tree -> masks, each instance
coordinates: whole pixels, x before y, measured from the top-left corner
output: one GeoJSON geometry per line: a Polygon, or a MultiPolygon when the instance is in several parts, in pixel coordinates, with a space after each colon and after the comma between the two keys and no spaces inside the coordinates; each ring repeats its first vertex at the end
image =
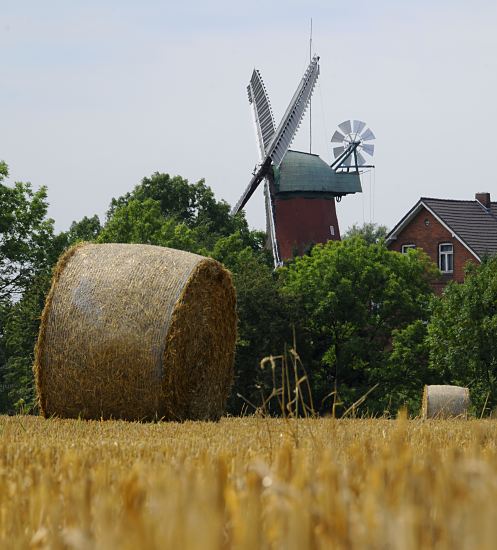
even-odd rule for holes
{"type": "Polygon", "coordinates": [[[0,412],[5,410],[8,398],[7,389],[3,380],[3,375],[5,371],[5,366],[7,359],[6,355],[5,342],[5,325],[7,317],[8,309],[8,304],[4,303],[0,303],[0,412]]]}
{"type": "Polygon", "coordinates": [[[428,327],[428,337],[431,367],[440,372],[443,383],[466,386],[470,388],[472,401],[476,411],[481,412],[486,401],[489,409],[497,406],[497,258],[486,259],[480,266],[468,265],[464,282],[460,284],[452,283],[447,286],[440,300],[436,302],[431,320],[428,327]]]}
{"type": "Polygon", "coordinates": [[[46,218],[48,206],[46,188],[42,187],[36,192],[32,190],[31,184],[18,182],[11,188],[1,183],[8,174],[6,163],[0,163],[0,302],[8,301],[15,296],[20,296],[35,275],[49,266],[50,262],[51,241],[53,237],[53,220],[46,218]]]}
{"type": "Polygon", "coordinates": [[[35,403],[35,392],[33,372],[34,354],[34,348],[38,335],[41,313],[44,305],[45,297],[50,285],[50,272],[38,276],[26,290],[20,299],[10,307],[4,328],[4,342],[6,357],[3,371],[4,403],[4,409],[10,412],[22,410],[33,410],[35,403]]]}
{"type": "MultiPolygon", "coordinates": [[[[292,295],[297,304],[296,324],[303,360],[310,370],[315,401],[325,403],[328,395],[336,388],[345,406],[350,405],[372,387],[385,380],[385,366],[391,346],[393,330],[404,328],[417,319],[427,319],[429,300],[431,293],[430,280],[436,275],[436,268],[422,251],[413,251],[406,255],[387,250],[382,243],[368,244],[363,238],[352,237],[340,242],[332,242],[314,247],[309,256],[299,257],[284,270],[285,291],[292,295]]],[[[383,413],[384,402],[379,398],[369,410],[383,413]]]]}
{"type": "Polygon", "coordinates": [[[102,227],[98,216],[95,215],[91,217],[84,216],[79,222],[73,221],[67,234],[68,242],[71,244],[81,241],[95,241],[98,237],[102,229],[102,227]]]}
{"type": "MultiPolygon", "coordinates": [[[[229,256],[224,256],[233,274],[234,283],[237,293],[237,308],[239,323],[235,362],[235,382],[229,402],[229,413],[238,415],[246,404],[250,403],[254,406],[260,406],[273,389],[271,372],[260,369],[260,362],[265,357],[282,353],[285,343],[290,341],[291,331],[291,322],[289,318],[289,303],[280,292],[280,283],[265,255],[257,252],[248,247],[236,251],[237,245],[241,246],[242,240],[229,239],[231,247],[229,256]]],[[[225,254],[227,246],[220,246],[223,250],[225,254]]],[[[249,411],[254,412],[250,406],[249,411]]]]}
{"type": "Polygon", "coordinates": [[[217,201],[211,189],[205,183],[203,179],[193,184],[178,176],[172,177],[168,174],[156,173],[149,177],[145,177],[139,185],[131,192],[111,201],[111,205],[107,214],[108,222],[112,219],[119,209],[123,208],[133,201],[143,203],[148,200],[154,201],[165,219],[174,220],[175,224],[181,224],[191,230],[195,230],[195,238],[207,249],[212,249],[219,237],[227,236],[238,230],[248,232],[248,227],[243,215],[231,216],[229,204],[224,201],[217,201]]]}
{"type": "Polygon", "coordinates": [[[147,244],[159,244],[161,231],[166,220],[162,214],[159,201],[148,198],[142,201],[133,199],[119,207],[115,209],[112,215],[108,220],[98,237],[98,242],[138,243],[147,244]]]}
{"type": "Polygon", "coordinates": [[[236,233],[244,240],[245,245],[256,249],[260,248],[260,232],[251,232],[242,213],[231,217],[229,205],[224,201],[217,201],[212,191],[203,180],[193,184],[178,176],[172,178],[167,174],[154,173],[150,178],[146,178],[131,192],[112,200],[107,216],[107,221],[98,238],[100,242],[138,242],[171,247],[207,255],[215,248],[218,240],[236,233]]]}
{"type": "Polygon", "coordinates": [[[16,183],[11,188],[1,182],[8,174],[7,164],[0,163],[0,387],[0,406],[2,410],[13,410],[16,403],[24,402],[29,405],[34,398],[32,379],[33,350],[45,293],[48,289],[50,268],[58,255],[53,232],[53,220],[46,218],[48,208],[46,188],[42,187],[37,191],[33,191],[29,183],[16,183]]]}
{"type": "Polygon", "coordinates": [[[405,406],[411,415],[418,415],[421,409],[422,389],[424,385],[439,384],[443,382],[441,373],[429,363],[429,345],[427,337],[427,320],[418,319],[401,329],[395,329],[392,334],[392,349],[387,362],[381,387],[383,395],[382,401],[386,409],[390,411],[397,411],[400,407],[405,406]]]}
{"type": "Polygon", "coordinates": [[[370,222],[365,222],[362,226],[355,224],[348,228],[343,237],[345,239],[355,237],[362,237],[368,244],[372,244],[377,243],[384,239],[388,233],[388,228],[385,226],[370,222]]]}

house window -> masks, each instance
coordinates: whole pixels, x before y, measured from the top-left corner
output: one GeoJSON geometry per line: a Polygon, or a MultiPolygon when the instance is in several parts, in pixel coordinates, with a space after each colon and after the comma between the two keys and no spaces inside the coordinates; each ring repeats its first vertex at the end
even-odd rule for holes
{"type": "Polygon", "coordinates": [[[439,244],[439,268],[442,273],[453,273],[453,245],[448,243],[439,244]]]}
{"type": "Polygon", "coordinates": [[[404,244],[403,246],[402,244],[401,251],[404,255],[405,254],[407,253],[409,249],[415,249],[416,247],[416,245],[414,244],[404,244]]]}
{"type": "Polygon", "coordinates": [[[331,225],[330,228],[330,232],[331,236],[335,236],[335,229],[333,225],[331,225]]]}

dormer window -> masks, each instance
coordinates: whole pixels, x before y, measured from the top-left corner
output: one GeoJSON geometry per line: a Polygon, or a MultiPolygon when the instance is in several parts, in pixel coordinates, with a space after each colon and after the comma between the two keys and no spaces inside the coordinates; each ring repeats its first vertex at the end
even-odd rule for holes
{"type": "Polygon", "coordinates": [[[439,268],[442,273],[446,274],[453,273],[453,264],[454,266],[453,257],[453,245],[450,243],[440,243],[439,246],[439,268]]]}

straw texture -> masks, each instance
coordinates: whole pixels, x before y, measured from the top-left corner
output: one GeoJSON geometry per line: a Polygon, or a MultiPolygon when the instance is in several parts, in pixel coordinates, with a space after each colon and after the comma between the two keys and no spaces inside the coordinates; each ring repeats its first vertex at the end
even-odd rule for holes
{"type": "Polygon", "coordinates": [[[426,385],[424,388],[422,404],[422,418],[446,418],[461,417],[466,418],[468,410],[470,404],[469,389],[464,387],[445,385],[426,385]]]}
{"type": "Polygon", "coordinates": [[[233,364],[236,333],[236,300],[230,274],[216,261],[185,252],[156,246],[120,244],[82,244],[72,248],[61,257],[55,271],[51,287],[42,316],[40,331],[35,354],[35,373],[39,405],[44,416],[95,418],[119,418],[133,420],[160,418],[175,420],[194,419],[217,419],[222,415],[233,378],[233,364]]]}

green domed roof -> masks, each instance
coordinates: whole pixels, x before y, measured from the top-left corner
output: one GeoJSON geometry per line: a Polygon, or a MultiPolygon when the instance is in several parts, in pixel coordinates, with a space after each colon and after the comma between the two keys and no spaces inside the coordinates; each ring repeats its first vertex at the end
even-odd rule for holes
{"type": "Polygon", "coordinates": [[[279,168],[273,168],[276,193],[289,193],[310,194],[318,193],[322,195],[339,196],[353,193],[362,192],[360,178],[357,173],[336,172],[317,155],[297,151],[289,150],[285,156],[279,168]]]}

